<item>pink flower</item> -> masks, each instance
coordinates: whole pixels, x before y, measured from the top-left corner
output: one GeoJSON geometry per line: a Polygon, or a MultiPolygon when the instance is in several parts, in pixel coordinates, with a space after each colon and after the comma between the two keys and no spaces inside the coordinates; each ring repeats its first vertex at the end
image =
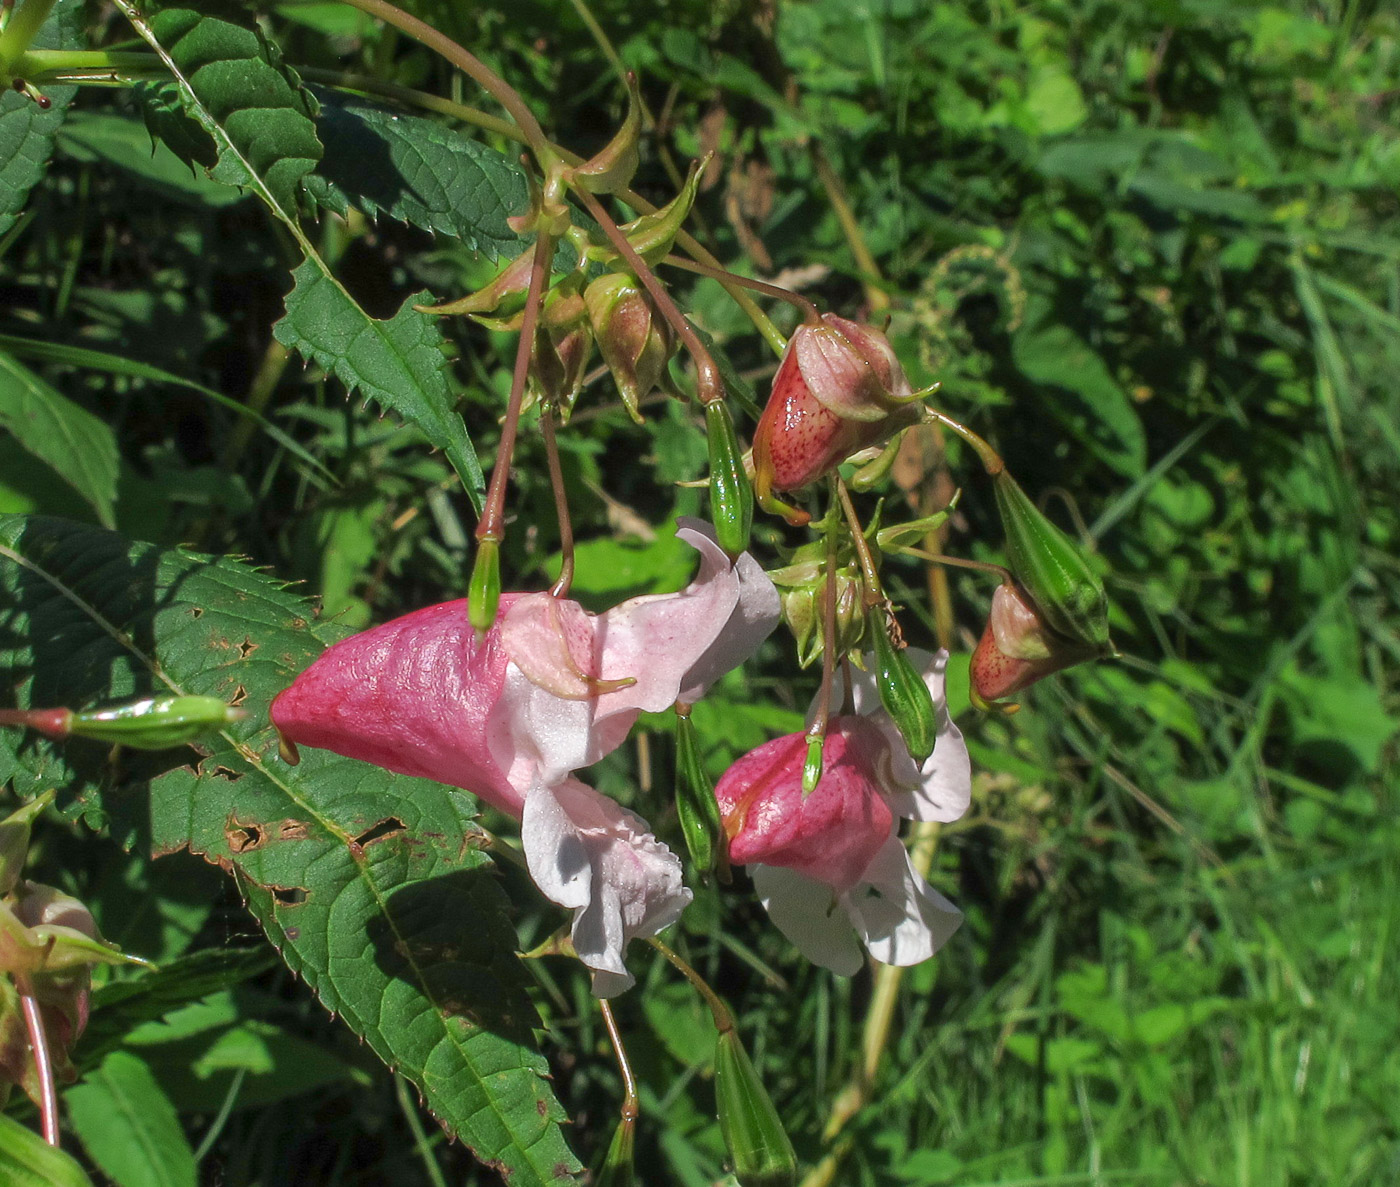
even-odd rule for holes
{"type": "MultiPolygon", "coordinates": [[[[716,792],[734,863],[751,865],[755,888],[778,928],[809,960],[850,976],[862,966],[859,939],[876,959],[888,964],[910,965],[928,958],[945,942],[961,921],[961,913],[914,871],[897,834],[897,819],[952,821],[965,813],[970,799],[970,760],[960,733],[948,715],[943,697],[947,652],[933,656],[910,649],[910,659],[921,668],[938,707],[939,731],[934,753],[919,767],[915,763],[881,703],[871,675],[855,671],[852,698],[854,713],[832,718],[823,748],[823,779],[805,800],[801,788],[807,735],[794,734],[771,741],[738,760],[720,780],[716,792]]],[[[839,683],[833,694],[839,704],[844,692],[839,683]]]]}
{"type": "Polygon", "coordinates": [[[502,595],[497,622],[477,644],[460,600],[419,610],[333,645],[274,700],[271,718],[286,738],[398,771],[462,787],[522,821],[522,845],[533,879],[549,899],[574,910],[573,941],[580,958],[594,970],[594,992],[608,997],[633,983],[621,959],[630,938],[654,934],[675,920],[692,895],[682,884],[679,860],[649,832],[644,820],[569,775],[620,746],[642,710],[661,711],[679,699],[696,701],[716,678],[745,659],[777,624],[777,592],[756,562],[745,553],[732,565],[705,524],[683,519],[677,533],[701,553],[700,572],[680,593],[634,598],[596,616],[547,593],[502,595]]]}

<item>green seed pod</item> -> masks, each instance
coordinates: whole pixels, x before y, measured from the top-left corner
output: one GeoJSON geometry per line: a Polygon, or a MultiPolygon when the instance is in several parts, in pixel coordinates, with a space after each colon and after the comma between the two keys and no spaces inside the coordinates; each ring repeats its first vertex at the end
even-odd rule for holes
{"type": "Polygon", "coordinates": [[[593,1181],[595,1187],[632,1187],[634,1180],[634,1141],[635,1119],[624,1116],[616,1129],[603,1163],[593,1181]]]}
{"type": "Polygon", "coordinates": [[[158,750],[192,741],[204,734],[245,718],[246,712],[212,696],[174,696],[143,699],[106,709],[73,714],[70,724],[71,735],[118,744],[136,749],[158,750]]]}
{"type": "Polygon", "coordinates": [[[723,876],[727,868],[722,820],[712,784],[700,761],[694,725],[688,714],[678,714],[676,721],[676,805],[683,834],[694,865],[704,875],[708,876],[718,868],[723,876]]]}
{"type": "Polygon", "coordinates": [[[1086,645],[1101,655],[1110,653],[1106,592],[1077,545],[1033,504],[1009,473],[1003,470],[993,476],[997,502],[1005,533],[1009,568],[1035,604],[1049,627],[1070,641],[1086,645]]]}
{"type": "Polygon", "coordinates": [[[704,407],[709,454],[711,514],[719,544],[733,560],[748,548],[752,524],[754,504],[753,487],[744,469],[743,457],[728,408],[723,402],[717,401],[704,407]]]}
{"type": "Polygon", "coordinates": [[[885,612],[878,607],[870,611],[867,634],[871,635],[875,659],[875,677],[882,704],[898,729],[915,761],[921,764],[932,754],[937,737],[938,724],[937,715],[929,689],[908,659],[903,649],[893,645],[885,620],[885,612]]]}
{"type": "Polygon", "coordinates": [[[789,1187],[796,1182],[797,1162],[794,1150],[777,1112],[736,1032],[731,1029],[719,1034],[715,1062],[715,1085],[720,1127],[740,1187],[789,1187]]]}
{"type": "Polygon", "coordinates": [[[479,540],[477,552],[469,582],[468,601],[468,620],[480,638],[494,623],[497,615],[501,590],[500,580],[499,541],[489,538],[479,540]]]}

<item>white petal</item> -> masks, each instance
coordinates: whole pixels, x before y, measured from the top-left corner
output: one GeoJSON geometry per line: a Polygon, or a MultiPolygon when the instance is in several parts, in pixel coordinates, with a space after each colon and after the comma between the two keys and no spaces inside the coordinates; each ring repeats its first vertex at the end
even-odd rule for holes
{"type": "Polygon", "coordinates": [[[831,887],[786,868],[757,864],[749,867],[756,891],[774,923],[786,938],[810,961],[844,976],[851,976],[860,970],[864,961],[849,919],[837,902],[831,887]]]}
{"type": "Polygon", "coordinates": [[[634,983],[622,960],[629,940],[653,935],[672,923],[691,900],[691,891],[682,884],[681,864],[674,854],[652,836],[644,820],[577,780],[566,779],[552,786],[538,781],[526,795],[522,823],[522,844],[531,876],[548,899],[575,911],[571,933],[576,953],[595,973],[594,992],[609,997],[634,983]]]}
{"type": "Polygon", "coordinates": [[[601,721],[597,720],[597,700],[567,700],[556,696],[531,681],[513,662],[507,666],[500,697],[490,719],[487,735],[493,758],[506,773],[509,784],[524,795],[535,782],[554,783],[575,770],[596,762],[623,742],[639,714],[635,709],[616,712],[601,721]]]}
{"type": "Polygon", "coordinates": [[[961,923],[963,914],[913,870],[906,851],[897,836],[891,836],[868,867],[863,882],[842,898],[855,927],[873,957],[885,964],[911,966],[931,957],[945,943],[961,923]]]}

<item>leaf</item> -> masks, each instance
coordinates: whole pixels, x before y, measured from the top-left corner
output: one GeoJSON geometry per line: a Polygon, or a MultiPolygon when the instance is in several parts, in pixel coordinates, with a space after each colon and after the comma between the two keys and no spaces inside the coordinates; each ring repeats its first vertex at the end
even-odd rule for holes
{"type": "Polygon", "coordinates": [[[281,62],[280,53],[265,38],[250,17],[212,4],[217,13],[181,6],[165,7],[152,18],[150,28],[156,40],[163,46],[199,106],[191,112],[215,137],[220,159],[209,172],[215,180],[256,189],[286,216],[295,218],[297,192],[303,179],[322,157],[322,147],[315,133],[315,102],[301,86],[298,76],[281,62]]]}
{"type": "Polygon", "coordinates": [[[1129,477],[1139,476],[1146,468],[1146,439],[1141,421],[1125,392],[1114,379],[1100,356],[1065,325],[1036,326],[1028,325],[1012,337],[1013,358],[1020,372],[1035,383],[1057,387],[1078,397],[1077,406],[1066,401],[1062,394],[1044,393],[1052,412],[1105,462],[1129,477]]]}
{"type": "MultiPolygon", "coordinates": [[[[0,97],[0,235],[12,226],[23,209],[30,190],[41,178],[54,149],[55,134],[62,123],[68,106],[77,89],[73,86],[45,86],[44,93],[51,103],[48,110],[41,109],[36,103],[6,86],[0,97]]],[[[81,29],[82,0],[59,0],[33,41],[34,48],[83,48],[81,29]]]]}
{"type": "Polygon", "coordinates": [[[283,345],[296,350],[333,373],[351,393],[358,390],[381,405],[394,410],[421,430],[430,443],[443,451],[461,479],[478,510],[485,479],[460,415],[451,406],[443,369],[442,340],[435,318],[415,311],[411,306],[433,300],[426,291],[409,297],[391,320],[370,319],[319,262],[308,259],[293,273],[295,284],[287,299],[285,316],[274,326],[274,335],[283,345]]]}
{"type": "Polygon", "coordinates": [[[70,400],[7,354],[0,353],[0,427],[9,431],[26,450],[50,466],[91,505],[104,525],[113,524],[119,462],[117,442],[109,426],[70,400]]]}
{"type": "Polygon", "coordinates": [[[91,1181],[76,1161],[59,1149],[47,1144],[40,1135],[8,1116],[0,1113],[0,1181],[10,1187],[92,1187],[91,1181]]]}
{"type": "Polygon", "coordinates": [[[195,1187],[197,1177],[194,1156],[171,1103],[142,1059],[125,1051],[114,1051],[92,1072],[63,1095],[74,1128],[93,1161],[121,1187],[195,1187]]]}
{"type": "Polygon", "coordinates": [[[511,1176],[512,1187],[571,1181],[577,1165],[559,1130],[562,1111],[551,1095],[531,1028],[537,1024],[502,895],[471,819],[475,803],[463,792],[312,750],[295,769],[282,764],[265,718],[267,703],[341,630],[312,622],[311,608],[274,580],[235,560],[131,544],[114,534],[52,519],[0,517],[0,658],[21,705],[108,702],[142,689],[184,690],[246,701],[251,717],[208,743],[211,752],[196,759],[189,750],[129,760],[114,778],[104,749],[0,735],[0,779],[11,778],[21,794],[56,785],[70,810],[124,838],[142,833],[155,854],[186,847],[234,874],[249,906],[293,970],[386,1061],[416,1083],[444,1127],[511,1176]]]}
{"type": "Polygon", "coordinates": [[[506,218],[526,212],[529,201],[526,181],[519,166],[501,153],[467,137],[445,124],[333,95],[323,95],[318,129],[326,153],[316,173],[307,179],[307,190],[316,202],[343,216],[353,207],[371,216],[382,213],[435,233],[445,233],[494,260],[503,254],[517,255],[526,242],[508,225],[506,218]]]}

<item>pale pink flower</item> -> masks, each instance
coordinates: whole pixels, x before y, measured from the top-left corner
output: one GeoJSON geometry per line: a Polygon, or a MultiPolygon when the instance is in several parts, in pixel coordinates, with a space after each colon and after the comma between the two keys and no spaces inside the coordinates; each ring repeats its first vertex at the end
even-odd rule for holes
{"type": "Polygon", "coordinates": [[[634,598],[598,615],[547,593],[502,595],[497,621],[478,643],[461,600],[425,608],[344,640],[328,649],[273,702],[272,720],[289,740],[464,788],[522,821],[522,847],[533,878],[549,899],[574,910],[573,941],[580,958],[595,971],[594,992],[608,997],[633,983],[621,960],[629,939],[654,934],[675,920],[692,895],[682,884],[680,862],[637,816],[569,775],[620,746],[642,710],[661,711],[677,700],[696,701],[714,680],[750,655],[779,619],[777,594],[767,576],[747,553],[731,564],[706,525],[683,519],[677,535],[701,552],[700,572],[680,593],[634,598]]]}
{"type": "MultiPolygon", "coordinates": [[[[756,891],[779,930],[811,961],[850,976],[862,966],[861,943],[879,961],[900,966],[918,963],[937,951],[961,922],[961,912],[914,871],[897,834],[897,819],[952,821],[966,812],[970,799],[970,758],[943,700],[946,651],[934,656],[911,649],[909,659],[922,669],[938,710],[939,730],[934,752],[917,766],[881,703],[871,675],[854,672],[851,714],[833,717],[823,746],[823,777],[808,797],[801,790],[807,735],[799,733],[773,740],[738,760],[715,787],[734,864],[750,864],[756,891]]],[[[838,705],[845,694],[839,681],[833,695],[838,705]]]]}

